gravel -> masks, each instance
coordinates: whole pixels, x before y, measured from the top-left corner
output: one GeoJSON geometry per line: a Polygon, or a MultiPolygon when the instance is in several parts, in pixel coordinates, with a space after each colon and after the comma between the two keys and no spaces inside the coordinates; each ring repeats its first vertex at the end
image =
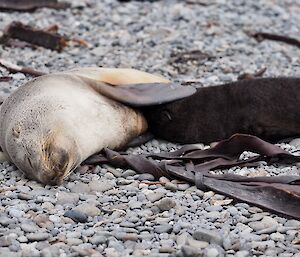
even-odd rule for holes
{"type": "MultiPolygon", "coordinates": [[[[171,256],[175,257],[218,256],[244,257],[249,256],[286,256],[299,257],[299,221],[281,217],[245,203],[237,203],[226,197],[211,191],[203,192],[192,185],[165,178],[160,179],[161,184],[146,183],[155,180],[151,174],[137,174],[131,170],[124,170],[104,165],[93,168],[83,167],[78,169],[60,186],[45,186],[25,178],[17,168],[6,162],[1,162],[0,171],[0,257],[37,256],[45,257],[68,256],[114,257],[123,256],[171,256]]],[[[234,1],[215,0],[187,1],[174,0],[152,1],[83,0],[71,1],[72,8],[64,10],[40,9],[31,13],[5,12],[0,13],[0,24],[2,29],[14,19],[43,28],[55,24],[59,24],[59,32],[67,36],[87,40],[89,47],[72,44],[59,53],[42,48],[0,46],[1,58],[11,62],[49,72],[88,66],[119,67],[131,67],[163,75],[175,81],[196,81],[205,86],[236,80],[239,74],[246,72],[252,73],[267,66],[266,76],[300,76],[299,49],[286,44],[267,40],[259,43],[246,35],[246,31],[266,31],[300,38],[300,6],[296,0],[234,1]]],[[[245,175],[277,175],[281,174],[300,175],[300,166],[267,165],[262,162],[258,168],[234,168],[214,171],[217,173],[231,173],[245,175]]],[[[12,76],[11,82],[0,82],[0,101],[31,78],[20,73],[10,74],[0,66],[0,76],[12,76]]],[[[171,151],[178,149],[179,145],[155,139],[139,147],[127,149],[129,153],[137,154],[151,152],[171,151]]],[[[299,138],[278,145],[282,148],[292,152],[300,149],[299,138]]],[[[245,152],[242,157],[250,157],[251,153],[245,152]]]]}

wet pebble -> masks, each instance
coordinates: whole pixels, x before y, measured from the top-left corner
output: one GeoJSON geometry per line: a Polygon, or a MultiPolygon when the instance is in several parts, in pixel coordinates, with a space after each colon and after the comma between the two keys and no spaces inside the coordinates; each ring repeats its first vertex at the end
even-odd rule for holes
{"type": "Polygon", "coordinates": [[[64,216],[69,218],[76,222],[80,222],[83,223],[87,222],[88,216],[87,214],[77,210],[69,210],[64,213],[64,216]]]}

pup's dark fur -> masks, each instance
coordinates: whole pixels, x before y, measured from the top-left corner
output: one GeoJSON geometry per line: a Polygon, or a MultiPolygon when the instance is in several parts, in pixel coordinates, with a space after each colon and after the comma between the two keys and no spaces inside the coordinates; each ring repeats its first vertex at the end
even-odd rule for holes
{"type": "Polygon", "coordinates": [[[192,143],[199,142],[208,143],[221,140],[229,137],[235,133],[246,133],[258,136],[271,141],[282,138],[300,135],[300,78],[263,78],[258,79],[239,81],[219,86],[199,88],[195,94],[186,98],[170,103],[152,107],[145,110],[144,112],[149,123],[151,131],[158,137],[168,140],[183,143],[192,143]]]}

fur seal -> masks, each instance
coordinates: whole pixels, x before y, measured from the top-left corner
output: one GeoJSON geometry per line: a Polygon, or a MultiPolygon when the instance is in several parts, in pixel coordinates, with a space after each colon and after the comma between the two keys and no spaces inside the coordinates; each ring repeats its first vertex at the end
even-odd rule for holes
{"type": "Polygon", "coordinates": [[[121,101],[134,105],[140,105],[141,101],[147,105],[167,102],[185,97],[195,92],[195,88],[177,87],[164,78],[132,69],[84,68],[65,72],[47,75],[36,78],[19,88],[6,99],[1,107],[0,118],[0,145],[5,155],[28,177],[39,181],[45,184],[60,184],[64,178],[70,174],[78,165],[88,157],[100,151],[105,147],[115,149],[123,146],[132,139],[144,133],[147,129],[147,123],[142,113],[119,102],[121,101]]]}
{"type": "Polygon", "coordinates": [[[300,135],[300,78],[281,77],[277,78],[260,78],[248,80],[243,80],[218,86],[198,88],[196,93],[186,98],[174,102],[151,107],[143,111],[145,115],[151,132],[156,136],[170,141],[182,143],[209,143],[219,141],[229,137],[236,133],[252,134],[269,141],[300,135]]]}

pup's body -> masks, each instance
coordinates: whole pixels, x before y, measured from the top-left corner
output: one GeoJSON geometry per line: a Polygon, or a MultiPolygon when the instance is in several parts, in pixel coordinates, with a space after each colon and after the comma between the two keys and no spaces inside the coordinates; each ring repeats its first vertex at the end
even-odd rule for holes
{"type": "Polygon", "coordinates": [[[263,78],[257,79],[240,81],[218,86],[199,88],[195,94],[186,98],[170,103],[152,107],[144,112],[149,125],[149,128],[156,136],[164,139],[181,143],[195,143],[199,142],[208,143],[221,140],[229,137],[235,133],[243,133],[255,135],[263,138],[267,140],[271,140],[300,135],[300,78],[263,78]]]}

